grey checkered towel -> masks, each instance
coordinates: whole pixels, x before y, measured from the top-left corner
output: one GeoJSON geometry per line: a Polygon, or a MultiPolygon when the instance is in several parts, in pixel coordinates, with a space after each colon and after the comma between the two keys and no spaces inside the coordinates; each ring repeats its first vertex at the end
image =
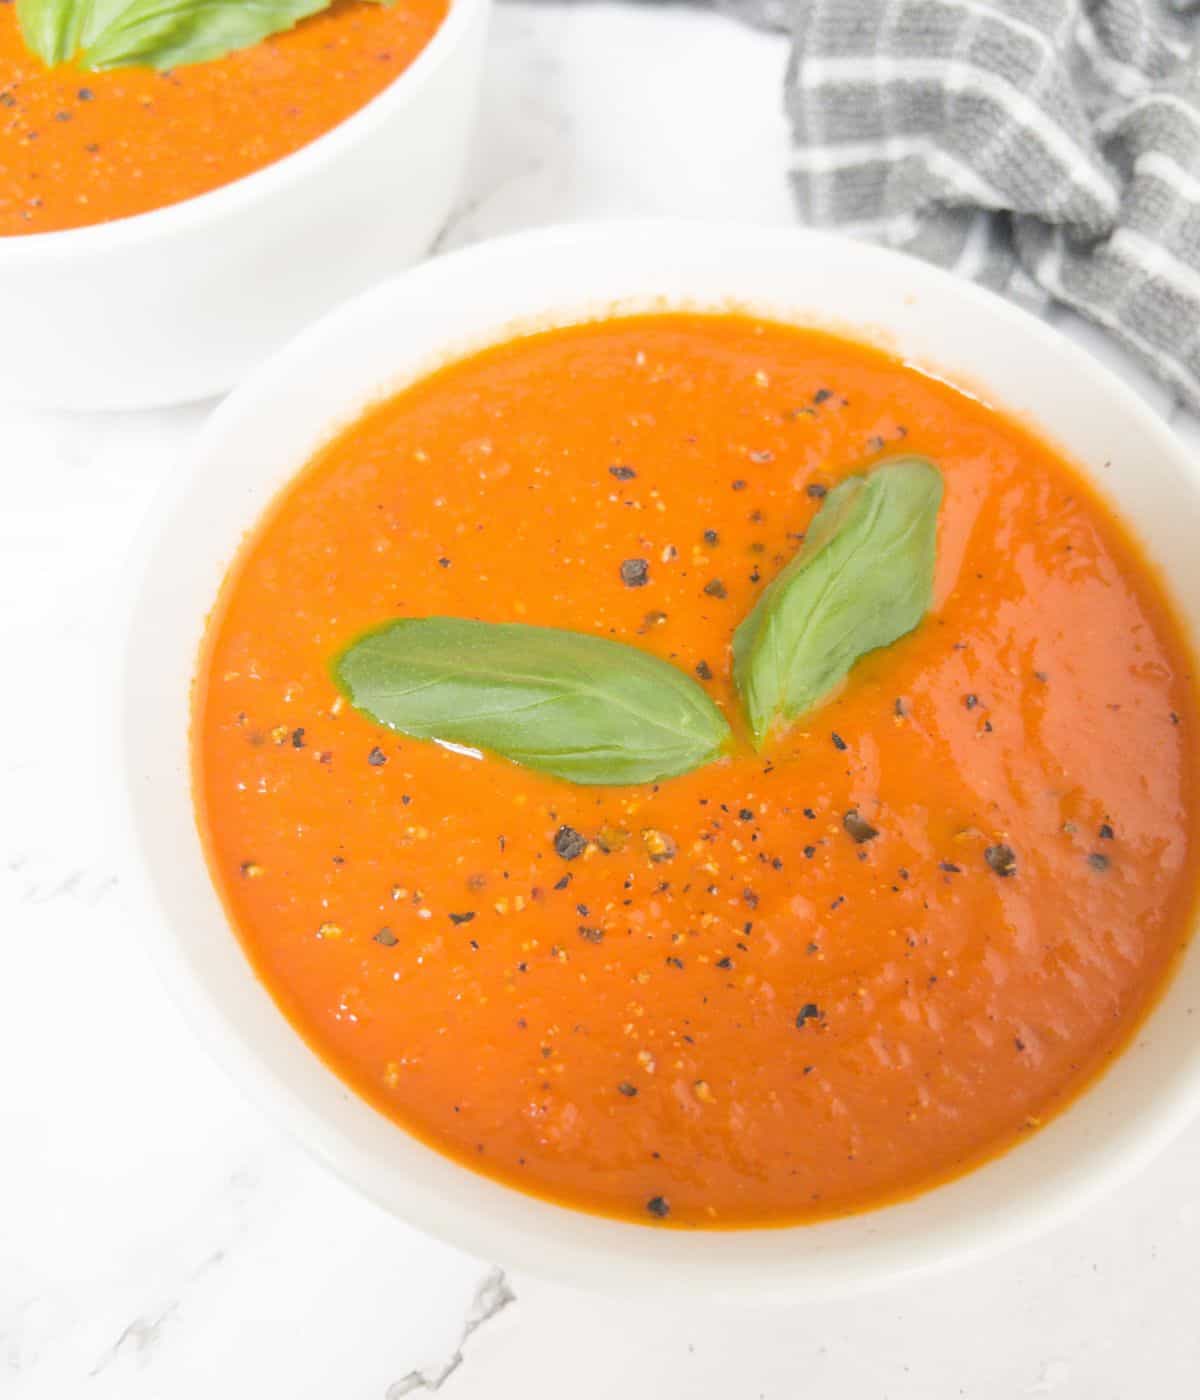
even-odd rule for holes
{"type": "Polygon", "coordinates": [[[1200,35],[1197,0],[791,0],[726,0],[729,8],[768,24],[794,24],[794,45],[787,78],[787,101],[796,134],[794,180],[804,218],[815,224],[844,227],[932,259],[1020,298],[1055,298],[1109,329],[1196,409],[1200,409],[1200,35]]]}

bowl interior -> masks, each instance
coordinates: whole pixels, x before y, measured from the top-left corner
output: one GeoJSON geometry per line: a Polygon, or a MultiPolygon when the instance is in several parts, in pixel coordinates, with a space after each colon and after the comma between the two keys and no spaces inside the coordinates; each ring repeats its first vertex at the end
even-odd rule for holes
{"type": "Polygon", "coordinates": [[[745,307],[777,318],[839,330],[879,344],[1017,414],[1078,462],[1115,502],[1165,574],[1193,638],[1200,632],[1200,473],[1168,429],[1119,381],[1056,333],[1003,301],[915,261],[835,238],[798,231],[654,224],[551,231],[488,244],[424,266],[359,298],[304,334],[251,378],[213,415],[147,531],[123,651],[118,724],[129,828],[151,950],[185,1011],[240,1083],[345,1178],[396,1214],[456,1244],[529,1272],[614,1291],[670,1286],[715,1295],[829,1296],[923,1271],[1008,1244],[1063,1217],[1144,1161],[1187,1121],[1200,1099],[1200,1045],[1190,1012],[1200,999],[1200,948],[1191,947],[1164,998],[1126,1054],[1072,1108],[1017,1149],[966,1177],[901,1205],[812,1227],[736,1232],[667,1232],[590,1217],[526,1197],[463,1169],[414,1140],[357,1099],[299,1040],[256,980],[229,928],[206,871],[191,806],[188,748],[190,686],[205,618],[242,536],[317,446],[373,399],[456,354],[503,337],[514,327],[564,324],[615,310],[745,307]]]}

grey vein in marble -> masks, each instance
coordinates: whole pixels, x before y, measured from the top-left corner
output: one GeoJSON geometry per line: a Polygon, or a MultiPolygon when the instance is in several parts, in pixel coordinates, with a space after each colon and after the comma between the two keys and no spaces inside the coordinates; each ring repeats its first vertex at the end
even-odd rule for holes
{"type": "Polygon", "coordinates": [[[180,1300],[173,1301],[157,1314],[139,1317],[126,1326],[114,1343],[99,1359],[90,1372],[90,1376],[97,1376],[125,1354],[133,1353],[143,1365],[160,1341],[162,1329],[180,1309],[180,1300]]]}
{"type": "Polygon", "coordinates": [[[504,1271],[498,1267],[492,1269],[479,1285],[467,1314],[459,1340],[454,1350],[444,1363],[435,1370],[415,1369],[389,1386],[385,1394],[385,1400],[399,1400],[418,1391],[437,1392],[463,1363],[467,1343],[479,1328],[490,1321],[516,1300],[516,1296],[504,1271]]]}

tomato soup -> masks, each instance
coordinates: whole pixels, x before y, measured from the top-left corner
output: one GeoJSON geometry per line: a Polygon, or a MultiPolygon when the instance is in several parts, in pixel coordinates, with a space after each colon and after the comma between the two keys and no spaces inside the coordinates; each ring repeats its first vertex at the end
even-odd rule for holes
{"type": "Polygon", "coordinates": [[[213,615],[196,693],[193,750],[199,818],[214,878],[256,973],[315,1053],[378,1110],[458,1162],[557,1203],[652,1224],[733,1228],[801,1222],[881,1205],[944,1181],[1013,1145],[1070,1102],[1128,1041],[1188,935],[1197,878],[1195,692],[1189,652],[1154,572],[1109,507],[1073,468],[1016,422],[881,352],[826,335],[731,315],[666,314],[605,321],[518,338],[442,369],[374,408],[317,454],[245,546],[213,615]],[[586,787],[390,732],[343,701],[330,677],[331,659],[362,632],[390,619],[439,615],[569,628],[642,648],[696,677],[735,729],[731,751],[685,776],[639,786],[586,787]],[[902,450],[930,457],[944,476],[933,606],[914,632],[860,660],[833,697],[757,750],[748,741],[731,676],[731,634],[797,547],[830,487],[902,450]]]}
{"type": "Polygon", "coordinates": [[[24,46],[13,3],[0,5],[0,237],[54,231],[110,221],[170,205],[230,183],[293,152],[334,127],[375,97],[412,63],[444,19],[448,0],[397,0],[391,5],[342,0],[288,31],[224,58],[163,73],[137,66],[90,74],[65,65],[50,70],[24,46]]]}

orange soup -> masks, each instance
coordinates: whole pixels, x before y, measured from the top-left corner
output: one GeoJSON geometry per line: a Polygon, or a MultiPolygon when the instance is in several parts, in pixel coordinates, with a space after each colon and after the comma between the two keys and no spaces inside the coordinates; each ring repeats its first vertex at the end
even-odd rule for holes
{"type": "Polygon", "coordinates": [[[370,411],[317,454],[244,548],[214,613],[196,694],[193,750],[199,819],[216,883],[256,972],[310,1047],[367,1102],[446,1155],[513,1186],[573,1207],[653,1224],[724,1227],[796,1223],[873,1207],[943,1182],[1011,1146],[1070,1102],[1128,1041],[1188,935],[1197,880],[1195,693],[1189,652],[1156,576],[1110,508],[1069,464],[1013,420],[878,351],[826,335],[730,315],[667,314],[605,321],[518,338],[438,371],[370,411]],[[398,735],[340,698],[330,661],[357,636],[387,620],[434,616],[549,625],[622,641],[694,676],[734,726],[730,751],[685,776],[637,786],[589,787],[398,735]],[[731,676],[731,634],[802,540],[828,489],[902,449],[930,457],[944,476],[933,606],[915,631],[861,659],[831,698],[756,751],[748,741],[731,676]]]}
{"type": "Polygon", "coordinates": [[[110,221],[170,205],[227,184],[288,155],[334,127],[374,98],[411,64],[443,21],[449,0],[397,0],[391,5],[340,0],[332,8],[287,31],[218,61],[190,65],[165,74],[137,66],[90,74],[65,65],[50,70],[25,47],[13,4],[0,4],[0,237],[52,231],[110,221]]]}

